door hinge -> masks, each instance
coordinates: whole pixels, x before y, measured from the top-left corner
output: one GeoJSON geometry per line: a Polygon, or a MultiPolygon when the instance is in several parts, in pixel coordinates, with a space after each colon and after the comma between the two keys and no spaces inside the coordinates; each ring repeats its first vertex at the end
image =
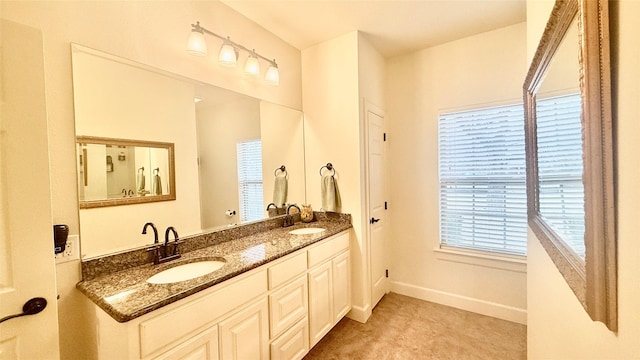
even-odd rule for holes
{"type": "Polygon", "coordinates": [[[387,140],[387,136],[386,133],[383,133],[383,141],[386,141],[387,140]]]}
{"type": "Polygon", "coordinates": [[[388,204],[386,200],[384,203],[384,209],[387,210],[388,210],[388,204]]]}
{"type": "Polygon", "coordinates": [[[388,278],[389,276],[389,271],[387,268],[385,271],[385,277],[388,278]]]}

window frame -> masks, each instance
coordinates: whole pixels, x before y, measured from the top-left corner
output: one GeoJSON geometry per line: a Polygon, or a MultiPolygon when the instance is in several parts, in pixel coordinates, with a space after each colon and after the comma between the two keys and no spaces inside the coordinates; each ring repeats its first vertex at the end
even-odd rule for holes
{"type": "MultiPolygon", "coordinates": [[[[445,257],[449,258],[449,253],[468,253],[473,256],[492,258],[516,259],[516,261],[526,258],[527,224],[526,199],[526,180],[524,137],[524,130],[522,126],[524,122],[524,115],[522,102],[511,102],[499,105],[489,104],[461,110],[441,111],[438,115],[438,160],[439,204],[439,249],[445,257]],[[470,116],[486,116],[483,114],[494,112],[493,117],[481,120],[486,122],[485,126],[489,129],[491,123],[504,116],[505,112],[509,113],[514,111],[518,112],[514,115],[509,115],[510,126],[520,132],[518,141],[521,145],[521,149],[513,153],[519,156],[519,164],[511,169],[518,173],[518,179],[509,179],[507,174],[502,182],[488,179],[481,183],[486,186],[499,187],[517,186],[521,187],[519,194],[520,198],[521,214],[519,234],[520,238],[519,245],[523,251],[516,251],[512,249],[508,251],[501,251],[497,248],[491,248],[471,246],[464,246],[463,242],[475,241],[476,240],[447,241],[446,236],[443,232],[443,213],[445,209],[443,202],[443,186],[451,185],[455,186],[456,179],[443,179],[442,163],[448,159],[443,158],[443,134],[444,130],[442,124],[446,117],[464,116],[471,114],[470,116]]],[[[503,235],[503,242],[507,245],[517,243],[506,239],[509,235],[503,235]]],[[[459,177],[463,183],[479,183],[468,179],[459,177]]],[[[500,194],[513,196],[515,192],[505,190],[500,194]]],[[[504,228],[512,223],[505,218],[502,222],[504,228]]]]}

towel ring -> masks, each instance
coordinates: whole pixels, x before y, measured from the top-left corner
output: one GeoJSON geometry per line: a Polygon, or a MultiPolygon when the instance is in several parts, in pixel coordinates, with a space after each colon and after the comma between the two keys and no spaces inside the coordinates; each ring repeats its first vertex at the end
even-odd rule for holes
{"type": "Polygon", "coordinates": [[[322,176],[322,172],[323,168],[326,168],[328,170],[333,171],[332,177],[333,176],[335,176],[336,172],[336,171],[332,164],[331,163],[327,163],[327,164],[321,167],[319,171],[320,175],[321,176],[322,176]]]}
{"type": "Polygon", "coordinates": [[[144,167],[142,167],[138,169],[138,173],[142,172],[144,175],[144,167]]]}
{"type": "Polygon", "coordinates": [[[159,168],[156,168],[153,170],[154,174],[155,175],[159,175],[159,168]]]}
{"type": "Polygon", "coordinates": [[[285,177],[289,176],[285,166],[283,165],[274,170],[274,176],[278,177],[277,176],[277,172],[280,171],[284,173],[285,177]]]}

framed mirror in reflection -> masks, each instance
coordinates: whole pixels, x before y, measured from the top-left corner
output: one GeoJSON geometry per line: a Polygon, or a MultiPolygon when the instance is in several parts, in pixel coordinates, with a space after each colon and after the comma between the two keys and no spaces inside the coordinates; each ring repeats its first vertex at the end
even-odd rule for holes
{"type": "Polygon", "coordinates": [[[76,136],[78,160],[77,159],[79,205],[81,209],[162,201],[175,200],[174,143],[168,143],[106,138],[86,136],[76,136]]]}
{"type": "MultiPolygon", "coordinates": [[[[153,197],[153,183],[155,165],[134,165],[135,175],[128,173],[128,185],[118,185],[110,192],[115,196],[121,195],[122,188],[133,189],[134,195],[128,199],[148,199],[163,196],[166,185],[174,186],[175,201],[140,203],[130,202],[127,206],[87,208],[82,203],[88,199],[82,176],[78,176],[81,200],[79,212],[83,259],[146,246],[154,240],[141,234],[142,224],[152,221],[158,228],[175,227],[182,237],[202,233],[268,217],[267,205],[273,201],[275,181],[274,170],[284,165],[288,174],[286,203],[305,203],[303,121],[303,112],[214,86],[143,64],[72,43],[74,103],[77,136],[116,139],[144,139],[153,143],[173,143],[175,178],[165,184],[164,171],[160,168],[163,195],[153,197]],[[143,166],[145,177],[144,197],[140,195],[139,171],[143,166]]],[[[113,171],[121,164],[117,158],[120,152],[100,156],[101,171],[110,175],[106,157],[110,155],[113,171]]],[[[79,175],[85,165],[77,161],[79,175]]],[[[78,147],[78,159],[83,155],[83,147],[78,147]]]]}
{"type": "Polygon", "coordinates": [[[614,332],[617,328],[617,293],[615,220],[611,99],[608,29],[608,5],[606,0],[557,0],[525,81],[524,94],[526,117],[527,188],[529,225],[591,318],[604,323],[614,332]]]}

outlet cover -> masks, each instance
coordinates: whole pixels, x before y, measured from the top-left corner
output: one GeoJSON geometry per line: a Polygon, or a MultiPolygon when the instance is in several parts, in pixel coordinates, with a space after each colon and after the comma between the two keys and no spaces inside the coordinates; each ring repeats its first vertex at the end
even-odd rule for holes
{"type": "Polygon", "coordinates": [[[57,264],[75,260],[79,260],[79,235],[69,235],[66,242],[65,249],[63,252],[55,255],[56,263],[57,264]]]}

